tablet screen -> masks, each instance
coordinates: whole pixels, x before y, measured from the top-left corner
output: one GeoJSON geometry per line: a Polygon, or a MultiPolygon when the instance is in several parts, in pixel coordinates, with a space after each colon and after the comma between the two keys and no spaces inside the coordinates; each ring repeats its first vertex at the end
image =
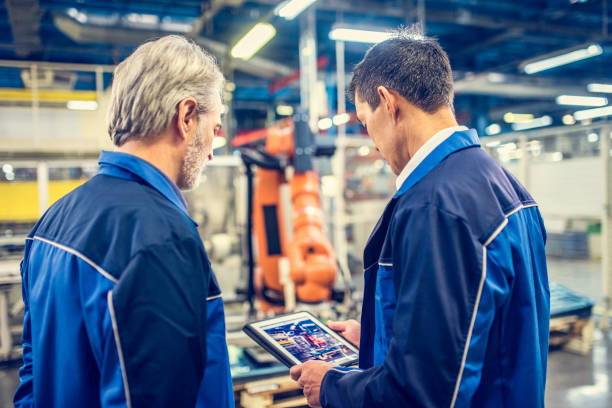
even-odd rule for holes
{"type": "Polygon", "coordinates": [[[262,331],[275,343],[301,363],[315,359],[338,365],[356,360],[358,356],[357,350],[343,341],[334,333],[311,315],[307,313],[297,313],[289,319],[274,319],[262,322],[257,328],[262,331]]]}

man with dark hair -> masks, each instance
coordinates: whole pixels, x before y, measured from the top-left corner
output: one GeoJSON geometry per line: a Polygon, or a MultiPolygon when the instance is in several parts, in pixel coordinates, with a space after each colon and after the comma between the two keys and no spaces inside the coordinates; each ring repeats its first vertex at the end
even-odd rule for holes
{"type": "Polygon", "coordinates": [[[452,75],[448,58],[436,41],[407,31],[372,47],[355,69],[349,92],[355,102],[357,114],[377,148],[397,176],[397,190],[372,233],[364,251],[365,285],[361,321],[332,322],[329,326],[360,347],[359,368],[333,367],[324,362],[312,361],[292,368],[291,375],[302,387],[310,405],[328,407],[543,407],[549,330],[549,291],[544,247],[546,234],[537,204],[521,184],[481,149],[476,132],[458,125],[454,116],[452,75]]]}

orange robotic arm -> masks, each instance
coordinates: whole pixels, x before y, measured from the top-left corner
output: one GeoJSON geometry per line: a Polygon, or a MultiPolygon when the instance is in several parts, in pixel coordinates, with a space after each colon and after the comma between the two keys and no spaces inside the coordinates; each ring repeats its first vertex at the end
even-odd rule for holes
{"type": "MultiPolygon", "coordinates": [[[[256,285],[265,302],[263,309],[267,309],[282,299],[282,285],[279,280],[279,260],[284,257],[289,257],[290,277],[295,284],[297,300],[305,302],[319,302],[331,299],[331,289],[334,282],[337,266],[334,252],[329,240],[323,231],[324,222],[319,197],[319,183],[317,173],[311,170],[300,172],[296,171],[290,181],[292,209],[293,237],[289,243],[285,233],[283,212],[280,196],[280,185],[287,182],[283,172],[277,169],[259,168],[257,174],[257,182],[255,187],[253,216],[258,248],[256,285]]],[[[291,157],[295,151],[294,125],[292,121],[284,121],[266,131],[265,152],[276,157],[291,157]]]]}
{"type": "Polygon", "coordinates": [[[296,286],[297,299],[306,302],[319,302],[331,299],[331,288],[335,280],[336,268],[336,261],[333,249],[327,237],[323,232],[324,221],[319,199],[319,185],[318,176],[313,170],[303,173],[295,174],[291,181],[291,193],[293,208],[292,220],[293,224],[293,238],[289,244],[290,276],[296,286]]]}

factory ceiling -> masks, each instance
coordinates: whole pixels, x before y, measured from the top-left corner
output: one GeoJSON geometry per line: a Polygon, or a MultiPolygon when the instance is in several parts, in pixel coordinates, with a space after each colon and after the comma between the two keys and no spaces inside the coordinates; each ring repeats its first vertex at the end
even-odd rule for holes
{"type": "MultiPolygon", "coordinates": [[[[316,6],[317,46],[322,72],[335,73],[335,44],[329,37],[330,29],[339,22],[346,25],[387,30],[423,19],[427,35],[436,37],[447,51],[454,69],[457,93],[456,108],[460,121],[480,128],[495,119],[495,112],[503,111],[504,107],[538,106],[540,114],[550,114],[556,121],[577,108],[555,104],[555,97],[560,94],[589,95],[585,87],[589,83],[612,83],[612,43],[609,32],[610,8],[605,0],[391,0],[381,1],[359,0],[318,0],[316,6]],[[525,64],[541,57],[594,45],[601,46],[602,55],[529,75],[525,73],[525,64]]],[[[299,18],[290,22],[273,15],[279,0],[246,1],[242,0],[147,0],[127,1],[105,0],[0,0],[0,59],[112,65],[121,61],[145,40],[171,33],[180,33],[188,36],[216,55],[228,76],[236,85],[234,96],[235,108],[256,111],[281,103],[296,104],[300,98],[297,81],[276,86],[299,67],[298,45],[300,30],[299,18]],[[249,61],[230,59],[228,50],[256,23],[262,21],[274,24],[277,35],[249,61]]],[[[21,72],[0,67],[0,88],[28,87],[21,72]]],[[[347,73],[360,60],[369,45],[360,43],[345,43],[347,73]]],[[[96,81],[92,73],[80,72],[72,83],[73,89],[94,90],[96,81]]],[[[110,84],[110,73],[105,73],[103,84],[110,84]]]]}

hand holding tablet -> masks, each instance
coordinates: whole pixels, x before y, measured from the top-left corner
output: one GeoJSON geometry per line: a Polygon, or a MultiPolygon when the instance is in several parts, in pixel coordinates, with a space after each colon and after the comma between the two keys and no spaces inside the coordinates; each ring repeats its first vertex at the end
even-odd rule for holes
{"type": "Polygon", "coordinates": [[[352,344],[358,348],[359,348],[360,344],[360,339],[361,329],[360,324],[356,320],[352,320],[338,321],[333,321],[329,320],[326,322],[328,327],[335,331],[352,344]]]}
{"type": "Polygon", "coordinates": [[[358,363],[358,349],[308,312],[298,312],[247,324],[242,330],[257,343],[289,367],[311,360],[319,360],[338,366],[349,366],[358,363]]]}

